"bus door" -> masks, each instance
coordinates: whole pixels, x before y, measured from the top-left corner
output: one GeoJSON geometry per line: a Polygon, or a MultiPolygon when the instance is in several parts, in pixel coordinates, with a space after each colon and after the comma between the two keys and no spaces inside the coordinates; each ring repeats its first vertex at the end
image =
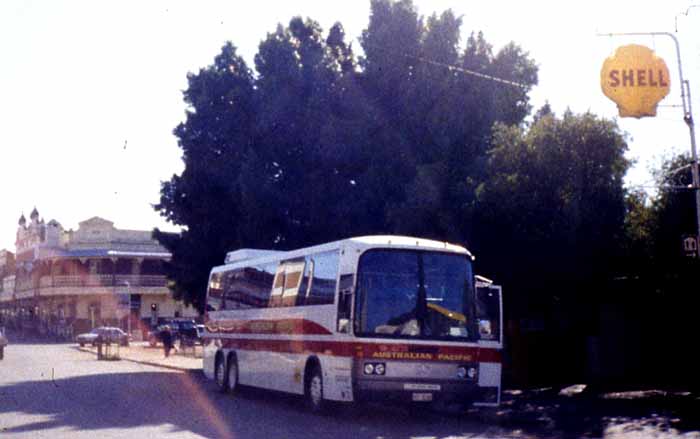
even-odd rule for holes
{"type": "Polygon", "coordinates": [[[479,343],[485,347],[502,348],[503,334],[502,299],[502,291],[501,286],[477,282],[476,289],[476,321],[478,326],[479,338],[479,343]]]}
{"type": "Polygon", "coordinates": [[[500,402],[503,366],[502,358],[503,334],[502,290],[500,286],[489,283],[476,281],[476,308],[475,316],[478,329],[479,341],[479,349],[493,351],[484,357],[501,360],[480,361],[479,368],[479,386],[484,389],[483,399],[473,404],[479,406],[497,406],[500,402]]]}

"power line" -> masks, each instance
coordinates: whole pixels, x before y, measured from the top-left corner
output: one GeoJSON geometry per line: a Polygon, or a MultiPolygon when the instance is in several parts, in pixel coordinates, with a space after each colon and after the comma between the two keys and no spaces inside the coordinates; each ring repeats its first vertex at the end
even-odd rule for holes
{"type": "Polygon", "coordinates": [[[424,58],[405,54],[404,56],[411,58],[430,64],[447,68],[450,71],[456,71],[477,77],[512,86],[524,89],[529,89],[528,85],[505,79],[482,73],[473,71],[457,66],[439,62],[424,58]]]}
{"type": "MultiPolygon", "coordinates": [[[[476,77],[515,87],[526,90],[530,88],[529,85],[506,79],[483,73],[474,71],[458,66],[440,62],[423,57],[422,57],[405,53],[397,55],[433,65],[446,68],[450,71],[455,71],[476,77]]],[[[391,52],[375,45],[368,45],[373,48],[388,53],[391,52]]]]}

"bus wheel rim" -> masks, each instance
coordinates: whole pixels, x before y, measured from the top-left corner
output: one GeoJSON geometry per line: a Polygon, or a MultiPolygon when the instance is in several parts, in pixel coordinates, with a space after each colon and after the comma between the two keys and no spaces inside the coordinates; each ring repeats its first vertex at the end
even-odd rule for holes
{"type": "Polygon", "coordinates": [[[311,400],[314,405],[319,405],[322,399],[322,384],[320,376],[316,375],[311,378],[309,387],[309,391],[311,400]]]}
{"type": "Polygon", "coordinates": [[[235,362],[232,362],[229,367],[228,379],[229,387],[231,390],[235,389],[235,388],[237,384],[236,377],[237,373],[236,366],[235,362]]]}
{"type": "Polygon", "coordinates": [[[216,377],[217,381],[218,384],[223,385],[224,381],[224,375],[225,373],[223,365],[223,361],[219,361],[217,365],[216,377]]]}

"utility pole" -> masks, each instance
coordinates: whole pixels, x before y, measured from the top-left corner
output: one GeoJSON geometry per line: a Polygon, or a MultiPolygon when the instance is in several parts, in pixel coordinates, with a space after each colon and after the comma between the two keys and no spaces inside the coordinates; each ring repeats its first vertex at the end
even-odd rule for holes
{"type": "Polygon", "coordinates": [[[675,44],[681,90],[681,94],[683,113],[683,119],[689,129],[691,148],[692,186],[695,196],[696,230],[696,240],[700,240],[700,173],[699,169],[695,133],[694,122],[692,114],[692,107],[689,82],[683,75],[679,43],[675,35],[667,32],[633,32],[629,33],[599,33],[598,36],[666,36],[671,38],[675,44]]]}

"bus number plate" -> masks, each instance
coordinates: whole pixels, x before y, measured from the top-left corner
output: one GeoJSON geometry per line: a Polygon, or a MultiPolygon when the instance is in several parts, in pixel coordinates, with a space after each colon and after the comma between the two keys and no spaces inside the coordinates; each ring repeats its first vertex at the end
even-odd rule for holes
{"type": "Polygon", "coordinates": [[[442,387],[438,384],[432,384],[412,383],[405,383],[403,386],[404,390],[423,391],[440,391],[442,387]]]}
{"type": "Polygon", "coordinates": [[[412,400],[415,401],[432,401],[433,397],[432,393],[413,393],[412,396],[412,400]]]}

